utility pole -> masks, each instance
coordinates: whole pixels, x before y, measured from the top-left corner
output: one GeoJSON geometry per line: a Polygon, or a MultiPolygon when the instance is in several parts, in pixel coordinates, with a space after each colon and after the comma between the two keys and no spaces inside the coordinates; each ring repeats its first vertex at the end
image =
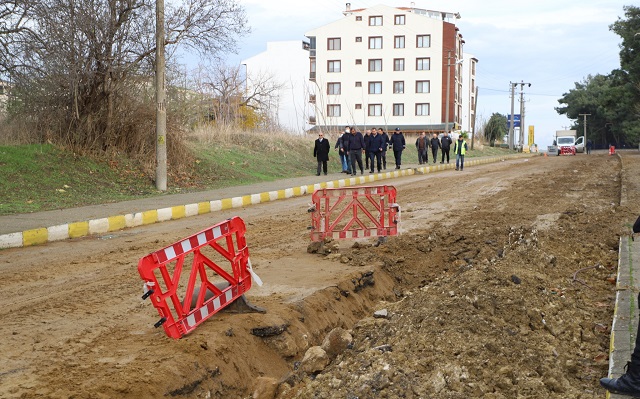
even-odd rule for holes
{"type": "Polygon", "coordinates": [[[475,96],[474,105],[473,112],[474,110],[473,116],[472,127],[472,131],[471,150],[475,149],[474,148],[474,139],[476,131],[476,121],[477,113],[478,93],[478,86],[476,86],[475,89],[475,96]]]}
{"type": "Polygon", "coordinates": [[[510,82],[511,88],[511,116],[509,126],[508,142],[509,150],[513,150],[514,145],[513,141],[514,137],[514,104],[515,88],[517,84],[517,83],[510,82]]]}
{"type": "Polygon", "coordinates": [[[166,135],[166,110],[165,63],[164,12],[164,0],[156,0],[156,67],[155,85],[156,93],[156,188],[161,191],[167,191],[167,158],[166,135]]]}
{"type": "Polygon", "coordinates": [[[586,117],[592,115],[590,114],[579,114],[579,116],[583,116],[583,121],[584,135],[583,144],[585,151],[586,154],[587,152],[587,121],[586,117]]]}
{"type": "Polygon", "coordinates": [[[519,147],[522,152],[524,148],[524,126],[525,128],[524,119],[524,99],[523,95],[524,93],[521,85],[520,98],[520,116],[519,143],[519,147]]]}

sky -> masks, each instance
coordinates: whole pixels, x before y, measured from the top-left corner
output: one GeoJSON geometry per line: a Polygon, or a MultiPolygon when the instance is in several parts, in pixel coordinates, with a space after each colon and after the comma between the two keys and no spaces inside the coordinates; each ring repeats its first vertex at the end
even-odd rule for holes
{"type": "MultiPolygon", "coordinates": [[[[511,113],[510,82],[531,83],[531,87],[525,86],[525,124],[534,126],[536,143],[543,148],[551,144],[555,131],[569,128],[573,122],[554,111],[561,97],[589,75],[606,74],[619,67],[619,45],[622,39],[609,30],[609,26],[624,15],[623,6],[633,4],[629,1],[611,0],[439,0],[435,1],[415,0],[415,7],[419,8],[460,13],[461,18],[455,22],[465,41],[464,51],[477,57],[478,121],[487,120],[496,112],[506,115],[511,113]]],[[[247,13],[251,34],[240,39],[238,53],[227,56],[227,63],[234,65],[265,50],[267,41],[305,40],[305,32],[342,18],[346,2],[335,0],[240,0],[247,13]]],[[[372,7],[379,4],[397,7],[411,7],[411,1],[385,0],[353,0],[351,4],[352,9],[372,7]]],[[[515,113],[519,113],[519,84],[515,104],[515,113]]]]}

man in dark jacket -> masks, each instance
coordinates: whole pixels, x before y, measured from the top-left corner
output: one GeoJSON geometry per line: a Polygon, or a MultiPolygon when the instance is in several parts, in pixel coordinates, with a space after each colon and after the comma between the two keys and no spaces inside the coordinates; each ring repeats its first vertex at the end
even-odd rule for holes
{"type": "Polygon", "coordinates": [[[445,131],[441,141],[442,158],[441,163],[444,163],[445,157],[446,154],[447,163],[449,163],[450,159],[449,157],[451,144],[452,144],[452,140],[450,136],[445,131]]]}
{"type": "Polygon", "coordinates": [[[348,142],[348,150],[347,154],[350,156],[352,176],[356,176],[356,161],[362,174],[364,170],[362,160],[362,153],[365,147],[364,140],[362,133],[356,130],[355,126],[351,126],[351,133],[348,142]]]}
{"type": "Polygon", "coordinates": [[[396,169],[401,169],[401,159],[402,153],[405,148],[405,139],[402,132],[401,133],[400,128],[396,127],[394,133],[390,139],[394,154],[395,159],[396,169]]]}
{"type": "Polygon", "coordinates": [[[350,169],[348,157],[347,157],[345,148],[344,144],[345,137],[347,140],[350,132],[348,125],[345,129],[344,133],[341,133],[339,136],[335,146],[335,149],[339,151],[340,161],[341,159],[342,173],[346,173],[350,174],[350,169]]]}
{"type": "Polygon", "coordinates": [[[365,153],[365,164],[367,169],[369,169],[369,160],[370,156],[369,149],[369,143],[371,136],[371,130],[367,129],[366,131],[365,129],[365,134],[363,137],[365,145],[364,147],[365,153]]]}
{"type": "Polygon", "coordinates": [[[437,133],[433,133],[432,137],[430,141],[430,145],[432,152],[433,159],[433,163],[436,163],[437,159],[437,154],[438,150],[441,146],[437,133]]]}
{"type": "Polygon", "coordinates": [[[369,147],[368,151],[370,155],[370,162],[371,166],[370,169],[370,173],[374,173],[374,159],[376,160],[377,170],[379,172],[381,172],[381,157],[383,149],[385,145],[385,141],[381,134],[378,134],[376,128],[373,128],[371,132],[369,143],[369,147]]]}
{"type": "Polygon", "coordinates": [[[329,141],[324,138],[324,134],[322,132],[318,134],[319,138],[315,140],[314,151],[314,156],[317,160],[317,176],[320,176],[321,171],[321,167],[325,175],[327,175],[327,162],[329,158],[330,146],[329,141]]]}
{"type": "Polygon", "coordinates": [[[382,128],[378,128],[378,134],[382,136],[384,143],[384,144],[381,156],[382,160],[383,169],[385,169],[386,171],[387,165],[386,158],[386,154],[390,144],[390,139],[387,133],[384,132],[382,128]]]}

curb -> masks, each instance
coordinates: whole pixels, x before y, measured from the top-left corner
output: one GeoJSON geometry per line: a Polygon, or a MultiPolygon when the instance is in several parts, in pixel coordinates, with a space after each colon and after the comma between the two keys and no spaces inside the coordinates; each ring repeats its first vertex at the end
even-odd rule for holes
{"type": "MultiPolygon", "coordinates": [[[[455,168],[455,164],[451,163],[396,170],[391,172],[377,173],[277,190],[242,196],[169,207],[128,214],[39,228],[18,232],[0,235],[0,249],[32,246],[57,241],[113,232],[119,230],[173,220],[272,201],[312,194],[316,189],[346,187],[368,183],[376,181],[446,170],[455,168]]],[[[509,159],[533,156],[529,154],[514,154],[465,160],[465,164],[469,166],[498,162],[509,159]]]]}

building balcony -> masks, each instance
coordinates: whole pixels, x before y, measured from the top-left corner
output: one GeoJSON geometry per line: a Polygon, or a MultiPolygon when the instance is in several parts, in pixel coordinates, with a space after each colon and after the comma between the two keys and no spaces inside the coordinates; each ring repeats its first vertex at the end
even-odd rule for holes
{"type": "Polygon", "coordinates": [[[314,94],[309,96],[309,103],[315,104],[316,102],[316,95],[314,94]]]}
{"type": "Polygon", "coordinates": [[[316,123],[316,117],[314,116],[309,116],[308,119],[308,123],[312,125],[315,125],[316,123]]]}
{"type": "Polygon", "coordinates": [[[316,72],[310,72],[310,75],[309,80],[314,81],[315,81],[316,77],[316,72]]]}

